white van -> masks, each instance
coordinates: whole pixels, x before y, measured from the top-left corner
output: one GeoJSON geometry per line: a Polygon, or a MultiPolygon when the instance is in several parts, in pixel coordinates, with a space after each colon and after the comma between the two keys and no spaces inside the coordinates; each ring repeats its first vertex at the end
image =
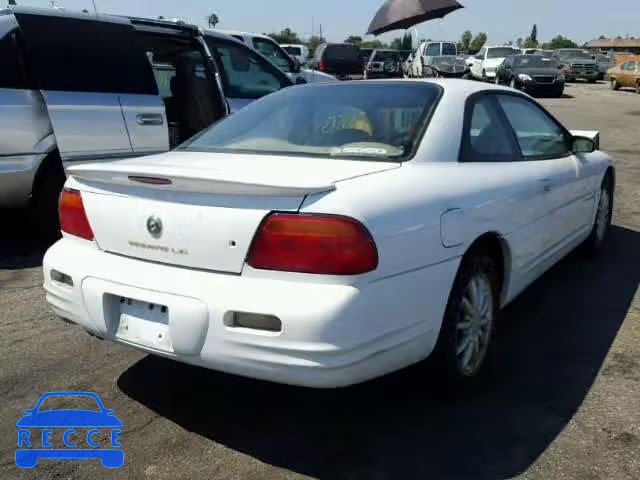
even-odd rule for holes
{"type": "Polygon", "coordinates": [[[429,64],[428,58],[439,56],[457,56],[458,52],[456,42],[448,41],[425,41],[420,44],[414,56],[413,62],[409,70],[409,76],[419,78],[423,77],[424,67],[429,64]]]}
{"type": "Polygon", "coordinates": [[[270,37],[265,35],[249,32],[222,30],[216,29],[215,32],[223,33],[233,37],[243,42],[260,53],[288,75],[294,83],[311,83],[331,81],[338,81],[335,77],[322,72],[303,68],[297,63],[293,59],[281,46],[270,37]]]}
{"type": "Polygon", "coordinates": [[[306,64],[309,57],[309,50],[306,45],[296,44],[280,44],[281,47],[292,57],[298,61],[301,66],[306,64]]]}

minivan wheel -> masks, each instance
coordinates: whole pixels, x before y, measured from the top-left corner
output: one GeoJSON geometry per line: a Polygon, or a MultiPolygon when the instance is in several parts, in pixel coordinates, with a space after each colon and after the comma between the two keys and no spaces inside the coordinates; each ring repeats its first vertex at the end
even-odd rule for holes
{"type": "Polygon", "coordinates": [[[495,322],[499,307],[499,284],[496,263],[487,255],[479,253],[464,259],[454,283],[445,312],[439,337],[433,354],[434,366],[445,383],[454,388],[464,388],[472,386],[482,377],[487,368],[491,354],[495,322]]]}
{"type": "Polygon", "coordinates": [[[584,244],[587,253],[593,254],[597,254],[601,251],[604,244],[612,222],[613,208],[613,201],[614,197],[612,176],[607,174],[602,182],[599,201],[591,234],[587,239],[584,244]]]}
{"type": "Polygon", "coordinates": [[[46,159],[38,171],[34,184],[30,205],[32,221],[36,231],[43,241],[52,242],[60,238],[60,229],[58,211],[58,203],[59,197],[64,185],[66,178],[61,162],[57,154],[53,154],[46,159]]]}

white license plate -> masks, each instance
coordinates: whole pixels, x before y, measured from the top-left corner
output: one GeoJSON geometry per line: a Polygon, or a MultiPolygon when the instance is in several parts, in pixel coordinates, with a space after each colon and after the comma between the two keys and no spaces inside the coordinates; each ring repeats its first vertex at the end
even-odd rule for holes
{"type": "Polygon", "coordinates": [[[119,322],[115,337],[126,342],[152,348],[156,350],[172,353],[173,349],[169,330],[168,319],[168,309],[166,306],[156,305],[136,300],[128,299],[120,299],[120,311],[119,322]]]}

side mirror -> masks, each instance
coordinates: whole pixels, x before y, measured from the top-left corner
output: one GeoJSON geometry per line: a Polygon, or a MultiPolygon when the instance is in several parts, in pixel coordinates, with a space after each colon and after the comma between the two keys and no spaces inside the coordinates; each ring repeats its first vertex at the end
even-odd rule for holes
{"type": "Polygon", "coordinates": [[[306,84],[308,83],[306,79],[303,77],[296,77],[295,82],[296,85],[301,85],[306,84]]]}
{"type": "Polygon", "coordinates": [[[596,147],[594,141],[588,138],[584,137],[572,137],[572,152],[577,154],[580,153],[591,153],[595,151],[596,147]]]}

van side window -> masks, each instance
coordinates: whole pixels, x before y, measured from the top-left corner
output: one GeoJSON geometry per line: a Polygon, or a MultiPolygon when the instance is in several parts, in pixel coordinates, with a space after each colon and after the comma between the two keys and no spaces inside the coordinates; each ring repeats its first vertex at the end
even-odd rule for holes
{"type": "Polygon", "coordinates": [[[63,17],[56,17],[31,14],[15,14],[29,48],[27,67],[37,90],[158,95],[158,91],[149,62],[130,24],[63,17]]]}
{"type": "Polygon", "coordinates": [[[257,37],[253,37],[254,48],[280,69],[288,73],[292,72],[291,63],[292,65],[292,60],[274,41],[257,37]]]}
{"type": "Polygon", "coordinates": [[[441,55],[440,52],[440,43],[432,43],[428,44],[426,49],[425,56],[437,56],[441,55]]]}
{"type": "Polygon", "coordinates": [[[246,47],[207,38],[207,43],[210,50],[217,58],[222,68],[222,78],[227,98],[257,99],[290,85],[290,82],[285,82],[286,77],[271,64],[246,47]]]}
{"type": "Polygon", "coordinates": [[[0,68],[0,88],[19,89],[27,89],[25,80],[23,76],[23,71],[18,52],[18,41],[19,29],[14,29],[3,36],[0,40],[0,57],[2,60],[2,68],[0,68]]]}

